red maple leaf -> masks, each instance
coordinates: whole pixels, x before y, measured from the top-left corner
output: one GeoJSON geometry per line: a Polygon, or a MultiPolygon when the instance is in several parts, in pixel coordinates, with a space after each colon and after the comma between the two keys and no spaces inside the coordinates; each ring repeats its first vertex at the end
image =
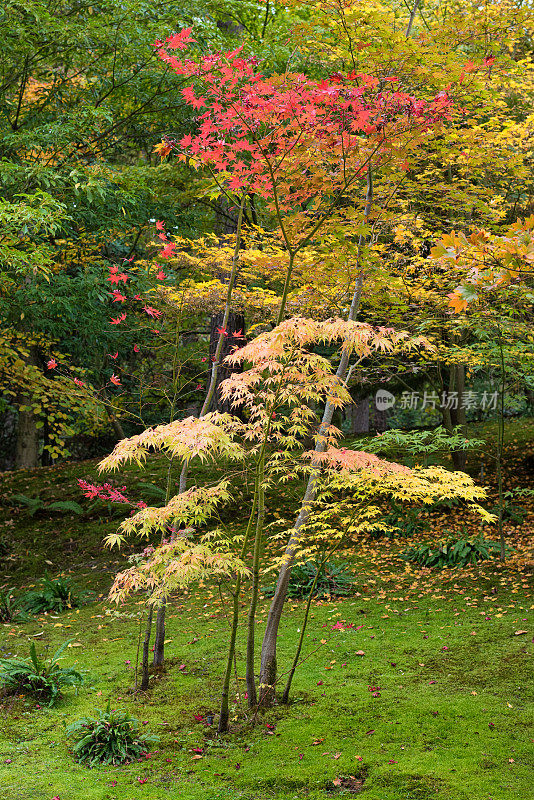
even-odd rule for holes
{"type": "Polygon", "coordinates": [[[162,312],[148,305],[143,305],[143,309],[147,314],[147,315],[151,316],[155,318],[159,318],[161,316],[162,312]]]}

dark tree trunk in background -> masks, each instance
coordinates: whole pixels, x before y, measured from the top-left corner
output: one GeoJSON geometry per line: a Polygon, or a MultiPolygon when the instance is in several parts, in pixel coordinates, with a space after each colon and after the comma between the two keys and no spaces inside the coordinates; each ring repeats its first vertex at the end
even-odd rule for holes
{"type": "MultiPolygon", "coordinates": [[[[234,348],[243,346],[246,342],[245,331],[245,318],[241,313],[230,312],[226,328],[220,367],[218,371],[216,387],[213,404],[213,408],[220,412],[236,413],[236,409],[231,407],[229,402],[220,399],[220,383],[230,377],[231,373],[242,371],[240,366],[230,367],[224,364],[224,359],[234,348]]],[[[224,312],[221,311],[211,317],[210,328],[210,345],[209,352],[210,364],[215,353],[219,337],[218,329],[221,328],[224,312]]]]}
{"type": "Polygon", "coordinates": [[[0,470],[10,470],[14,468],[18,418],[16,412],[9,407],[3,414],[0,414],[0,470]]]}
{"type": "MultiPolygon", "coordinates": [[[[36,421],[33,414],[31,411],[19,411],[17,429],[17,435],[15,453],[15,461],[14,465],[15,469],[30,469],[38,466],[39,446],[39,433],[36,427],[36,421]]],[[[22,404],[30,404],[32,399],[28,396],[24,396],[20,398],[22,404]]]]}
{"type": "MultiPolygon", "coordinates": [[[[37,467],[39,463],[39,431],[36,426],[36,421],[35,416],[31,410],[20,410],[18,414],[17,433],[15,452],[15,461],[14,465],[15,469],[28,469],[37,467]]],[[[28,364],[35,367],[41,367],[41,361],[36,347],[31,346],[27,360],[28,364]]],[[[31,395],[23,395],[19,397],[19,405],[25,408],[31,407],[32,399],[31,395]]]]}
{"type": "MultiPolygon", "coordinates": [[[[465,391],[465,365],[461,364],[452,364],[445,373],[442,382],[445,402],[441,408],[444,426],[449,433],[458,426],[465,430],[466,422],[466,417],[463,399],[465,391]],[[457,393],[457,398],[446,407],[452,393],[457,393]]],[[[451,451],[452,459],[455,470],[464,470],[466,463],[466,455],[465,451],[451,451]]]]}
{"type": "Polygon", "coordinates": [[[382,433],[387,430],[388,426],[388,413],[387,409],[383,410],[377,408],[373,401],[372,411],[372,415],[371,428],[375,433],[382,433]]]}
{"type": "Polygon", "coordinates": [[[237,227],[237,223],[238,209],[235,204],[232,204],[226,196],[222,195],[217,200],[216,206],[214,230],[216,235],[222,238],[236,233],[237,227]]]}
{"type": "Polygon", "coordinates": [[[355,434],[369,433],[370,427],[369,396],[360,399],[356,399],[353,403],[347,406],[344,411],[345,416],[349,423],[349,432],[354,435],[355,434]]]}

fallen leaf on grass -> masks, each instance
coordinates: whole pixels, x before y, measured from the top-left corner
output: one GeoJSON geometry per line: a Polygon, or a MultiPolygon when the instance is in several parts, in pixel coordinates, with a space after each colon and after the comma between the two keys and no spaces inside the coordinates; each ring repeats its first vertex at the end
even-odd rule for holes
{"type": "Polygon", "coordinates": [[[516,636],[526,634],[529,632],[526,630],[518,630],[513,634],[516,636]]]}

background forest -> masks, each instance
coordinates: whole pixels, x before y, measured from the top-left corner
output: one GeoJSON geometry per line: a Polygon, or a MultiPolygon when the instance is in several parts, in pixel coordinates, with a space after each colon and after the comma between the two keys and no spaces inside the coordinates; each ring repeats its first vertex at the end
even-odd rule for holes
{"type": "Polygon", "coordinates": [[[315,798],[364,793],[371,798],[512,798],[529,787],[528,612],[531,602],[534,445],[533,292],[534,234],[534,12],[529,3],[324,0],[209,2],[6,2],[0,11],[0,462],[3,506],[0,512],[0,717],[0,786],[31,800],[150,797],[315,798]]]}

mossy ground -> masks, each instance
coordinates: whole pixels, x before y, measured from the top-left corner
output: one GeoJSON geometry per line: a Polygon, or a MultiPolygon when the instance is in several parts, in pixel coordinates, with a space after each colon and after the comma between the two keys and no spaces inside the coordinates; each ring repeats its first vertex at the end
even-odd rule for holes
{"type": "MultiPolygon", "coordinates": [[[[341,601],[314,603],[306,640],[306,659],[295,676],[292,705],[251,716],[244,701],[243,628],[238,647],[238,681],[233,684],[232,731],[222,738],[204,720],[216,714],[228,635],[227,608],[214,587],[205,585],[175,599],[168,613],[166,669],[154,677],[151,690],[145,695],[131,693],[143,600],[133,601],[118,611],[104,599],[113,575],[125,562],[125,554],[102,549],[103,536],[118,525],[116,520],[69,516],[35,516],[4,506],[0,539],[5,551],[0,586],[29,587],[41,574],[68,574],[81,588],[93,591],[91,602],[78,610],[40,616],[23,625],[1,625],[1,655],[26,654],[32,640],[41,652],[51,652],[67,638],[72,640],[63,663],[79,665],[86,673],[85,683],[77,696],[70,692],[54,709],[39,709],[25,698],[3,698],[0,704],[0,796],[28,800],[152,800],[170,799],[324,800],[361,791],[366,800],[507,800],[529,796],[532,787],[533,721],[531,657],[533,646],[531,574],[532,555],[528,553],[533,517],[506,533],[516,552],[504,566],[491,561],[470,569],[436,572],[409,568],[399,557],[405,541],[368,541],[350,556],[356,579],[355,594],[341,601]],[[126,708],[161,739],[148,758],[123,767],[88,769],[72,761],[64,725],[105,705],[109,698],[113,707],[126,708]],[[355,627],[332,629],[339,620],[355,627]]],[[[80,499],[76,478],[96,479],[94,461],[4,475],[2,485],[4,500],[18,492],[49,499],[80,499]]],[[[528,475],[520,467],[532,445],[533,424],[513,425],[508,446],[508,475],[515,485],[527,485],[528,475]]],[[[289,667],[302,619],[303,601],[289,601],[279,638],[281,672],[289,667]]],[[[431,515],[426,538],[436,540],[462,523],[455,511],[431,515]]],[[[120,479],[134,494],[138,481],[160,482],[165,464],[155,461],[142,476],[128,469],[120,479]]],[[[246,511],[247,495],[236,491],[234,514],[237,526],[246,511]]],[[[291,513],[293,500],[289,495],[270,507],[270,515],[291,513]]],[[[258,640],[262,633],[268,601],[263,600],[258,617],[258,640]]]]}

